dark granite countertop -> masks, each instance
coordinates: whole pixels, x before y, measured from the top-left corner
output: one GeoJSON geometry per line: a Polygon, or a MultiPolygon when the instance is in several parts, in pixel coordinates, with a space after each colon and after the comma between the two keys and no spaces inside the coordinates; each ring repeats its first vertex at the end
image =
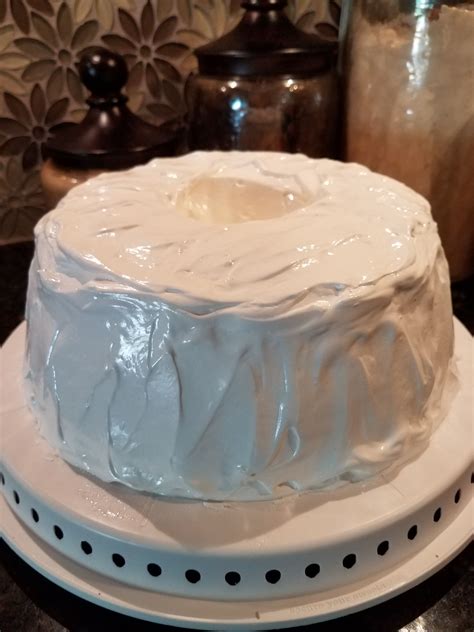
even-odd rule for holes
{"type": "MultiPolygon", "coordinates": [[[[401,595],[380,605],[334,621],[299,629],[313,629],[322,632],[352,631],[357,632],[474,632],[474,543],[468,547],[443,569],[425,582],[401,595]]],[[[143,631],[173,628],[145,623],[114,613],[89,603],[62,590],[33,570],[15,554],[0,539],[0,632],[61,632],[69,630],[74,632],[143,631]]],[[[27,242],[0,247],[0,345],[23,319],[28,267],[33,253],[33,244],[27,242]]],[[[473,334],[474,330],[474,276],[470,280],[452,285],[454,312],[473,334]]]]}

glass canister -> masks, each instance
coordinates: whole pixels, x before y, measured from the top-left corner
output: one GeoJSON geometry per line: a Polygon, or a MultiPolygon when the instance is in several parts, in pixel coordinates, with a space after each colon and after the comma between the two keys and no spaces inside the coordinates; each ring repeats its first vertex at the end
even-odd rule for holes
{"type": "Polygon", "coordinates": [[[344,70],[346,75],[346,159],[368,165],[372,169],[400,180],[422,194],[430,201],[450,267],[451,277],[457,280],[474,273],[474,3],[431,0],[355,0],[343,5],[343,22],[345,30],[344,70]]]}
{"type": "Polygon", "coordinates": [[[246,0],[241,3],[245,11],[242,20],[231,32],[212,43],[196,50],[200,73],[192,77],[189,102],[189,145],[191,149],[252,150],[267,150],[305,153],[310,156],[335,156],[338,143],[338,81],[336,69],[337,42],[324,40],[315,34],[305,33],[294,26],[284,12],[287,0],[246,0]]]}

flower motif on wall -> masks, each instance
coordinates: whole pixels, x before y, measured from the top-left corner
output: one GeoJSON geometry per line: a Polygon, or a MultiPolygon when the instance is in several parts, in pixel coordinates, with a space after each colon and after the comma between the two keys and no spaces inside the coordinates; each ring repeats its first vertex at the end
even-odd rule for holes
{"type": "MultiPolygon", "coordinates": [[[[17,30],[25,34],[29,34],[31,29],[31,17],[28,9],[30,8],[39,13],[49,16],[54,16],[54,10],[50,1],[51,0],[26,0],[26,4],[24,0],[10,0],[9,4],[11,19],[7,23],[14,24],[17,30]]],[[[4,22],[7,12],[7,0],[0,0],[0,23],[4,22]]]]}
{"type": "Polygon", "coordinates": [[[76,23],[81,23],[87,18],[94,14],[101,25],[104,29],[109,30],[112,28],[115,22],[115,13],[117,6],[123,9],[134,10],[136,5],[135,0],[74,0],[73,16],[76,23]]]}
{"type": "Polygon", "coordinates": [[[24,37],[16,38],[14,42],[16,47],[33,60],[22,73],[22,79],[26,81],[37,81],[49,76],[48,84],[49,90],[57,96],[61,94],[66,84],[70,95],[74,100],[82,105],[83,101],[83,90],[75,68],[75,64],[82,50],[87,47],[93,42],[99,31],[99,23],[94,19],[75,25],[69,4],[62,1],[55,17],[54,24],[46,19],[40,14],[33,11],[30,17],[32,26],[38,38],[24,37]]]}
{"type": "Polygon", "coordinates": [[[329,2],[314,2],[314,0],[299,0],[288,5],[288,15],[297,27],[308,32],[316,32],[322,39],[337,40],[338,36],[338,28],[341,13],[340,0],[329,0],[329,2]]]}
{"type": "Polygon", "coordinates": [[[44,212],[44,203],[38,171],[24,172],[19,158],[9,158],[5,166],[5,172],[0,179],[0,241],[6,241],[13,237],[17,239],[31,237],[31,229],[44,212]]]}
{"type": "Polygon", "coordinates": [[[240,0],[209,0],[198,2],[187,11],[185,6],[192,4],[184,0],[178,1],[178,11],[181,18],[183,28],[179,28],[179,33],[183,40],[190,43],[194,49],[195,48],[219,37],[227,32],[236,25],[243,13],[241,6],[240,0]]]}
{"type": "Polygon", "coordinates": [[[65,97],[50,104],[43,90],[39,84],[35,84],[31,93],[28,107],[18,98],[8,92],[4,94],[5,104],[12,117],[0,117],[0,132],[9,137],[0,145],[0,155],[6,155],[17,156],[22,154],[22,165],[25,170],[31,169],[39,163],[41,145],[55,127],[62,122],[69,105],[69,99],[65,97]]]}
{"type": "Polygon", "coordinates": [[[165,118],[182,109],[183,105],[181,91],[182,78],[177,66],[189,49],[187,45],[170,40],[174,35],[178,21],[176,16],[170,15],[161,21],[159,2],[156,14],[151,1],[146,1],[139,16],[135,19],[132,14],[122,9],[118,9],[118,18],[123,34],[107,34],[102,37],[104,44],[125,57],[130,71],[128,86],[128,92],[132,93],[139,88],[144,80],[149,98],[148,109],[157,116],[165,118]]]}
{"type": "MultiPolygon", "coordinates": [[[[194,49],[222,36],[237,24],[243,13],[240,0],[207,0],[196,3],[192,6],[188,0],[178,0],[178,12],[182,21],[182,26],[178,31],[180,41],[186,42],[194,49]]],[[[183,63],[184,75],[189,75],[197,66],[197,61],[192,50],[183,63]]]]}
{"type": "Polygon", "coordinates": [[[13,24],[8,22],[2,14],[0,9],[0,85],[2,90],[8,90],[20,95],[25,93],[24,85],[18,79],[17,75],[28,65],[29,61],[28,57],[20,53],[13,48],[12,44],[15,34],[15,28],[13,24]]]}

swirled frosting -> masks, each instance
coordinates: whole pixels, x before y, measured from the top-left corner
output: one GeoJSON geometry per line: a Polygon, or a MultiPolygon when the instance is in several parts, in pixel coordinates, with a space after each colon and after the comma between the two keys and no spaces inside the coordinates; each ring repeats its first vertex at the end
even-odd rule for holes
{"type": "Polygon", "coordinates": [[[452,353],[452,320],[447,267],[427,201],[403,185],[357,165],[284,154],[198,152],[181,158],[156,160],[127,172],[99,176],[72,190],[55,210],[44,217],[36,227],[36,254],[31,268],[27,312],[28,325],[27,384],[41,431],[68,461],[102,478],[156,493],[212,499],[270,496],[366,477],[421,448],[440,419],[452,353]]]}

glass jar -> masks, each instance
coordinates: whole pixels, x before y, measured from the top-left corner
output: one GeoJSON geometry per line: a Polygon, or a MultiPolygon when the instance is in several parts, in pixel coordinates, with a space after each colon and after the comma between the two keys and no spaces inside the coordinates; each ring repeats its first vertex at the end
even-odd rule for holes
{"type": "Polygon", "coordinates": [[[337,80],[334,73],[327,72],[316,78],[292,77],[215,77],[203,75],[197,76],[193,85],[190,139],[190,146],[195,149],[250,150],[285,151],[291,153],[300,152],[313,157],[334,156],[337,148],[337,113],[338,109],[337,80]]]}
{"type": "Polygon", "coordinates": [[[311,156],[334,156],[337,150],[338,128],[338,80],[336,66],[337,42],[329,42],[314,34],[305,33],[294,26],[284,12],[286,0],[248,0],[241,3],[246,10],[242,20],[232,32],[196,51],[200,72],[191,79],[189,104],[189,145],[191,149],[262,150],[301,152],[311,156]]]}
{"type": "Polygon", "coordinates": [[[348,23],[344,59],[346,82],[346,158],[404,182],[429,200],[449,263],[452,279],[462,279],[474,272],[474,4],[465,2],[443,2],[434,0],[356,0],[351,5],[344,4],[343,23],[348,23]]]}

